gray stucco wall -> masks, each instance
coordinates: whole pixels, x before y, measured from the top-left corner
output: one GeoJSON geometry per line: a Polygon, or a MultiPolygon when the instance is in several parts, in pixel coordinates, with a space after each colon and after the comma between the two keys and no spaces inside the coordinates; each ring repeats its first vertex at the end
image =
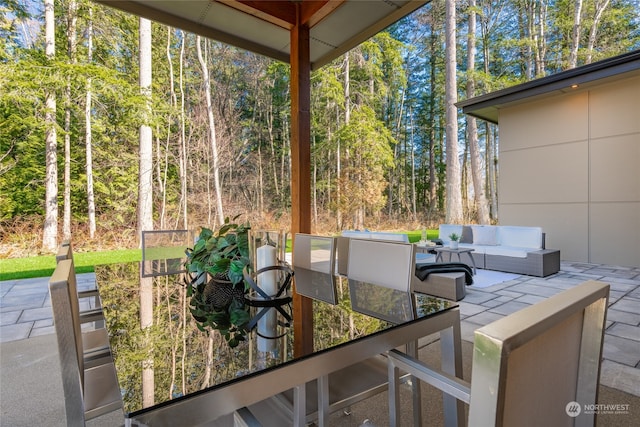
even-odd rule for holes
{"type": "Polygon", "coordinates": [[[528,225],[541,226],[547,234],[547,247],[560,249],[562,259],[566,260],[628,266],[640,266],[640,75],[621,75],[613,82],[604,82],[584,88],[570,89],[501,108],[499,112],[500,163],[499,180],[499,224],[504,225],[528,225]]]}

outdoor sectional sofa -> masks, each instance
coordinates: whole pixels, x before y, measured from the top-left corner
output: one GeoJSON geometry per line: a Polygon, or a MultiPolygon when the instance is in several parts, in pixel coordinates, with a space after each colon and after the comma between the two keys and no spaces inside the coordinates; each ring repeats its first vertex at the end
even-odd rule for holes
{"type": "MultiPolygon", "coordinates": [[[[450,234],[455,233],[461,237],[459,248],[474,248],[472,255],[477,268],[544,277],[558,272],[560,268],[560,250],[545,249],[545,236],[540,227],[458,225],[444,224],[439,227],[439,237],[445,247],[450,245],[450,234]]],[[[414,289],[419,292],[457,301],[466,295],[466,278],[464,272],[439,272],[430,274],[423,280],[414,280],[414,289]]],[[[337,269],[339,274],[346,275],[347,271],[349,238],[382,240],[409,243],[407,234],[348,230],[343,232],[338,239],[338,256],[337,269]]],[[[416,264],[435,262],[435,255],[417,253],[416,264]]]]}
{"type": "Polygon", "coordinates": [[[465,225],[442,224],[439,228],[439,237],[445,246],[449,246],[451,242],[450,235],[455,232],[460,237],[459,248],[473,248],[472,256],[478,268],[542,277],[557,273],[560,269],[560,251],[555,249],[545,249],[545,235],[540,227],[513,226],[465,225]]]}

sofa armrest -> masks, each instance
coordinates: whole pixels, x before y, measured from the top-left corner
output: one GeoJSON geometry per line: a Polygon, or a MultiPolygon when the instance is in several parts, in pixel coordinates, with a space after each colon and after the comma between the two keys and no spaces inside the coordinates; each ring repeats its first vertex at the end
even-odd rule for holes
{"type": "Polygon", "coordinates": [[[412,287],[414,291],[454,301],[458,301],[464,298],[466,294],[465,273],[461,272],[453,272],[451,273],[432,273],[423,281],[414,275],[412,278],[412,287]]]}
{"type": "Polygon", "coordinates": [[[542,267],[540,272],[542,277],[557,273],[560,269],[560,250],[552,249],[543,249],[538,251],[534,251],[530,253],[530,256],[535,259],[539,259],[538,264],[542,267]]]}
{"type": "Polygon", "coordinates": [[[552,249],[542,249],[527,252],[526,258],[514,257],[495,254],[485,254],[485,260],[486,268],[492,270],[543,277],[557,273],[560,269],[560,251],[552,249]]]}

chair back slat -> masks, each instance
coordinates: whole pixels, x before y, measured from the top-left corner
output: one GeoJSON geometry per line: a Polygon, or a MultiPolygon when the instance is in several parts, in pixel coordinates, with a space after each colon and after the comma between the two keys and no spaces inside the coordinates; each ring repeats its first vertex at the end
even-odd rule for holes
{"type": "Polygon", "coordinates": [[[65,397],[65,403],[68,423],[72,420],[80,420],[84,423],[84,403],[83,399],[84,381],[84,370],[83,349],[79,315],[79,308],[76,289],[76,280],[72,260],[68,259],[59,261],[49,283],[49,288],[61,367],[65,397]]]}
{"type": "Polygon", "coordinates": [[[336,241],[335,237],[320,236],[300,233],[294,234],[293,259],[295,286],[296,292],[302,295],[330,303],[335,305],[337,298],[335,284],[335,277],[336,241]]]}
{"type": "Polygon", "coordinates": [[[296,233],[294,237],[294,243],[293,266],[304,268],[310,270],[329,274],[333,274],[335,266],[335,238],[333,237],[310,235],[311,234],[296,233]]]}
{"type": "Polygon", "coordinates": [[[70,241],[66,240],[62,242],[62,243],[58,248],[58,250],[56,256],[56,262],[58,262],[62,260],[69,259],[73,260],[73,254],[72,247],[70,241]]]}
{"type": "Polygon", "coordinates": [[[349,243],[348,274],[348,279],[360,281],[406,292],[410,292],[415,270],[415,247],[411,244],[397,242],[359,239],[351,238],[349,243]]]}
{"type": "Polygon", "coordinates": [[[193,239],[192,232],[188,230],[143,230],[141,234],[142,252],[142,277],[152,277],[182,273],[186,272],[184,262],[186,258],[185,250],[193,244],[193,239]]]}
{"type": "Polygon", "coordinates": [[[350,238],[345,236],[336,236],[336,270],[338,275],[346,277],[348,273],[349,252],[350,238]]]}

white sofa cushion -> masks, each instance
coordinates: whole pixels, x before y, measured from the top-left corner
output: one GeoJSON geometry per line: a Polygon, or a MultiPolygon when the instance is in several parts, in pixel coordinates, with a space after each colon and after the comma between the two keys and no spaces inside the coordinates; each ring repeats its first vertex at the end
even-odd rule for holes
{"type": "Polygon", "coordinates": [[[462,236],[462,232],[463,226],[454,224],[441,224],[439,227],[439,239],[442,240],[445,246],[449,245],[451,240],[449,236],[453,233],[455,233],[459,236],[462,236]]]}
{"type": "Polygon", "coordinates": [[[474,249],[473,253],[478,254],[484,254],[489,246],[477,245],[465,243],[460,243],[459,246],[460,249],[474,249]]]}
{"type": "Polygon", "coordinates": [[[369,239],[369,232],[354,230],[343,230],[341,234],[345,237],[354,238],[365,239],[369,239]]]}
{"type": "Polygon", "coordinates": [[[494,246],[498,244],[496,226],[478,226],[475,225],[471,226],[473,235],[473,245],[485,245],[494,246]]]}
{"type": "Polygon", "coordinates": [[[535,249],[542,249],[542,227],[509,226],[498,226],[497,236],[498,244],[507,247],[526,248],[535,249]]]}
{"type": "MultiPolygon", "coordinates": [[[[409,243],[409,239],[407,234],[384,232],[358,231],[359,230],[343,230],[341,234],[344,237],[372,240],[391,241],[405,243],[409,243]]],[[[435,255],[431,254],[416,253],[416,263],[430,263],[435,262],[435,255]]]]}
{"type": "Polygon", "coordinates": [[[345,237],[355,238],[362,239],[379,240],[388,241],[396,241],[405,243],[409,243],[408,235],[406,234],[385,232],[359,231],[355,230],[344,230],[341,234],[345,237]]]}
{"type": "Polygon", "coordinates": [[[406,234],[395,233],[385,232],[370,232],[370,239],[374,240],[395,241],[406,243],[409,243],[408,235],[406,234]]]}
{"type": "Polygon", "coordinates": [[[529,251],[530,252],[535,249],[518,247],[502,246],[486,246],[484,253],[487,255],[496,255],[508,257],[519,258],[526,258],[529,251]]]}

